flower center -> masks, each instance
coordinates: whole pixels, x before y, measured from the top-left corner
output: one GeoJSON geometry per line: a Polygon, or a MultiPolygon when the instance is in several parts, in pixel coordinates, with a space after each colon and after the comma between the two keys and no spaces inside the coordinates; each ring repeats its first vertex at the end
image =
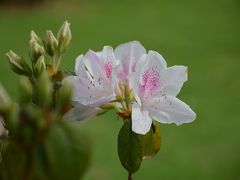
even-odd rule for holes
{"type": "Polygon", "coordinates": [[[156,69],[152,68],[147,70],[143,73],[142,78],[140,82],[139,89],[141,94],[143,95],[148,92],[152,92],[151,93],[157,90],[158,88],[159,90],[160,84],[160,74],[156,69]]]}

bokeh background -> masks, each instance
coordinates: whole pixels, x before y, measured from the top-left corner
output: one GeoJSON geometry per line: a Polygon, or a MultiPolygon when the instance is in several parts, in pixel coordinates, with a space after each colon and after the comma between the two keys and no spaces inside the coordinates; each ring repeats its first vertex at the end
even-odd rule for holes
{"type": "MultiPolygon", "coordinates": [[[[176,125],[161,125],[163,143],[160,151],[156,158],[143,162],[140,170],[134,175],[134,179],[141,180],[149,179],[180,180],[192,179],[197,180],[228,180],[240,178],[239,172],[240,168],[240,0],[204,0],[200,1],[186,0],[131,0],[127,1],[89,0],[54,0],[50,2],[46,1],[40,4],[28,6],[27,3],[16,2],[12,0],[0,5],[0,81],[6,88],[11,96],[17,100],[18,88],[18,77],[10,71],[4,54],[11,49],[26,58],[28,45],[29,32],[33,29],[43,38],[46,29],[52,29],[56,34],[58,29],[64,20],[70,20],[73,38],[71,45],[62,63],[61,68],[74,70],[75,59],[79,54],[84,53],[90,48],[94,50],[101,50],[104,45],[111,45],[115,47],[121,43],[133,40],[138,40],[148,49],[159,51],[165,58],[170,66],[178,64],[189,66],[189,80],[184,86],[178,97],[189,104],[197,114],[197,119],[192,123],[177,127],[176,125]]],[[[119,180],[126,179],[126,173],[119,162],[117,154],[117,135],[122,123],[112,112],[90,120],[81,125],[83,130],[91,139],[93,149],[91,166],[85,177],[85,180],[119,180]]]]}

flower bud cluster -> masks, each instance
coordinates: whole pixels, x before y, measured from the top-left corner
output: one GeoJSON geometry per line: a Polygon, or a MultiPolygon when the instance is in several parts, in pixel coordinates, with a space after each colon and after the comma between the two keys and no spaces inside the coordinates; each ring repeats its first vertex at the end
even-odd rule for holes
{"type": "Polygon", "coordinates": [[[19,89],[19,99],[18,103],[14,103],[9,97],[4,89],[0,84],[0,134],[6,134],[5,127],[10,131],[12,136],[14,136],[13,140],[25,145],[30,144],[34,144],[34,142],[39,140],[38,136],[44,132],[53,124],[57,123],[71,107],[71,103],[72,89],[71,85],[66,85],[61,88],[61,81],[63,77],[63,73],[57,69],[65,51],[69,45],[71,39],[70,24],[66,21],[58,32],[58,39],[53,35],[52,31],[47,31],[45,41],[40,38],[34,31],[31,30],[29,44],[29,55],[31,66],[21,57],[12,51],[10,51],[6,54],[9,63],[12,70],[18,74],[25,75],[20,78],[19,89]]]}

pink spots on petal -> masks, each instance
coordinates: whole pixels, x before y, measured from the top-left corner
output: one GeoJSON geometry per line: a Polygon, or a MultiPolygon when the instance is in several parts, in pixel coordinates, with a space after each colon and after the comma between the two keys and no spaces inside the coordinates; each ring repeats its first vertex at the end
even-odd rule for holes
{"type": "Polygon", "coordinates": [[[107,62],[104,67],[105,69],[105,73],[108,79],[109,78],[110,78],[112,71],[112,66],[110,62],[107,62]]]}
{"type": "Polygon", "coordinates": [[[156,69],[152,68],[147,70],[143,73],[142,78],[142,82],[139,86],[140,93],[143,95],[147,95],[146,93],[150,92],[151,93],[157,90],[158,89],[159,89],[161,83],[160,82],[160,74],[156,69]]]}

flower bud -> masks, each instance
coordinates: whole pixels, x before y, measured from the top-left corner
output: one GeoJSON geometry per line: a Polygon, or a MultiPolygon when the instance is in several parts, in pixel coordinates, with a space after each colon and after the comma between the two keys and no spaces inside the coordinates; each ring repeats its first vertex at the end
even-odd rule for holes
{"type": "Polygon", "coordinates": [[[5,111],[8,110],[9,106],[10,108],[11,102],[11,101],[8,95],[5,90],[0,83],[0,113],[5,111]]]}
{"type": "Polygon", "coordinates": [[[29,53],[30,57],[33,62],[36,62],[41,55],[45,55],[45,51],[44,49],[36,40],[32,39],[29,41],[29,53]]]}
{"type": "Polygon", "coordinates": [[[9,62],[11,69],[15,72],[22,75],[30,75],[32,72],[30,68],[26,62],[20,57],[12,51],[8,51],[10,52],[6,53],[7,58],[9,62]]]}
{"type": "Polygon", "coordinates": [[[40,56],[36,62],[36,64],[34,66],[34,71],[36,76],[40,75],[46,68],[46,66],[43,55],[41,56],[40,56]]]}
{"type": "Polygon", "coordinates": [[[47,72],[43,72],[37,80],[36,84],[34,88],[34,102],[39,105],[43,106],[46,105],[51,102],[52,98],[52,93],[53,89],[52,84],[48,75],[47,72]]]}
{"type": "Polygon", "coordinates": [[[131,100],[131,91],[128,85],[128,82],[126,86],[125,84],[125,98],[127,102],[130,102],[131,100]]]}
{"type": "Polygon", "coordinates": [[[31,30],[30,35],[30,41],[33,40],[31,41],[35,41],[39,44],[42,44],[42,41],[33,30],[32,32],[31,30]]]}
{"type": "Polygon", "coordinates": [[[70,27],[70,23],[69,23],[66,21],[65,21],[61,28],[60,28],[58,33],[59,51],[60,53],[64,53],[66,50],[69,44],[72,37],[71,34],[70,27]]]}
{"type": "Polygon", "coordinates": [[[47,31],[46,34],[46,45],[47,53],[51,56],[53,56],[57,49],[58,43],[58,42],[54,35],[53,35],[52,31],[47,31]]]}
{"type": "Polygon", "coordinates": [[[26,103],[31,102],[32,98],[32,87],[31,83],[28,78],[24,77],[21,77],[19,85],[20,98],[20,102],[22,103],[26,103]]]}
{"type": "Polygon", "coordinates": [[[72,84],[70,82],[66,81],[65,81],[62,86],[60,90],[59,97],[57,102],[57,106],[59,107],[60,114],[64,115],[71,107],[71,99],[73,91],[72,88],[72,84]]]}
{"type": "Polygon", "coordinates": [[[12,51],[8,51],[10,52],[6,53],[6,55],[10,64],[11,68],[13,71],[19,73],[17,72],[22,73],[24,72],[24,69],[21,64],[22,58],[20,57],[12,51]]]}

